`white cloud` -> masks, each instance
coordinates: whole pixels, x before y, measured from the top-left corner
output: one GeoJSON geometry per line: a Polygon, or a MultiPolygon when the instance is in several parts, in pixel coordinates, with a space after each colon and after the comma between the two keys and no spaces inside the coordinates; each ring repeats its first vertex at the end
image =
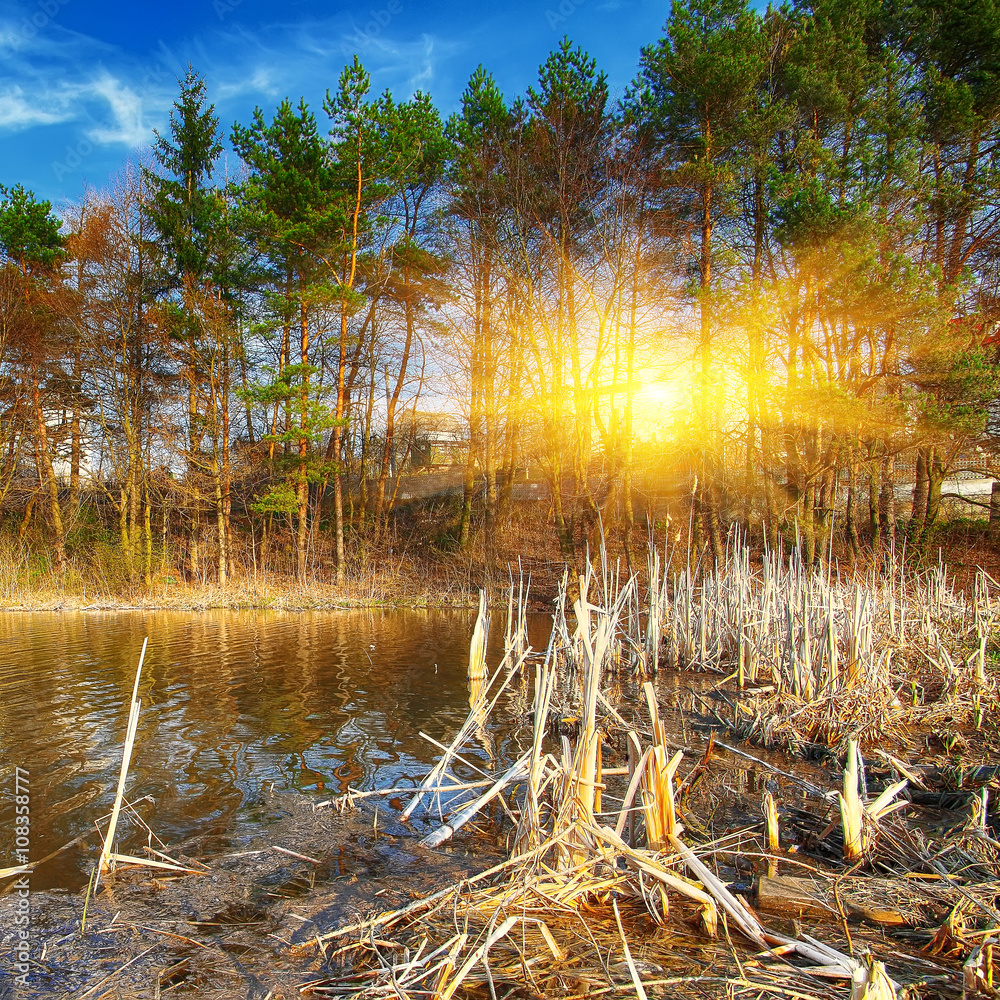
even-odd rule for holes
{"type": "Polygon", "coordinates": [[[64,93],[60,94],[47,93],[26,95],[21,86],[13,85],[0,92],[0,130],[18,131],[36,126],[56,124],[70,120],[75,116],[64,93]]]}
{"type": "Polygon", "coordinates": [[[428,85],[434,78],[434,39],[429,35],[424,35],[422,39],[424,50],[424,64],[419,73],[415,73],[410,79],[410,90],[414,92],[421,90],[429,90],[428,85]]]}
{"type": "Polygon", "coordinates": [[[87,129],[88,139],[99,144],[121,144],[132,148],[143,145],[151,139],[152,131],[144,113],[144,99],[126,84],[104,71],[97,78],[62,84],[57,90],[38,85],[29,89],[14,84],[0,90],[0,131],[21,131],[30,128],[64,124],[68,122],[92,120],[100,123],[87,129]]]}
{"type": "Polygon", "coordinates": [[[151,143],[154,129],[164,130],[178,83],[189,63],[204,74],[224,135],[235,117],[245,120],[255,103],[269,109],[282,97],[306,98],[323,123],[322,100],[327,88],[335,92],[340,71],[357,50],[372,76],[372,97],[388,88],[401,100],[418,89],[439,87],[457,53],[467,46],[456,39],[429,33],[409,36],[395,18],[370,24],[343,14],[306,21],[280,20],[248,29],[236,22],[188,39],[161,41],[146,53],[127,53],[119,46],[73,30],[55,20],[28,39],[13,20],[0,14],[0,136],[44,128],[75,143],[84,138],[98,148],[131,150],[151,143]]]}
{"type": "Polygon", "coordinates": [[[242,75],[236,80],[219,83],[212,89],[211,98],[219,100],[230,100],[247,95],[266,95],[275,98],[280,92],[280,88],[275,85],[272,72],[268,69],[258,67],[248,76],[242,75]]]}
{"type": "Polygon", "coordinates": [[[106,73],[89,84],[89,88],[81,88],[81,94],[87,89],[95,96],[107,102],[111,115],[108,121],[89,130],[87,134],[94,142],[103,144],[120,143],[132,148],[146,144],[152,137],[152,128],[145,123],[143,108],[143,99],[130,88],[119,80],[106,73]]]}

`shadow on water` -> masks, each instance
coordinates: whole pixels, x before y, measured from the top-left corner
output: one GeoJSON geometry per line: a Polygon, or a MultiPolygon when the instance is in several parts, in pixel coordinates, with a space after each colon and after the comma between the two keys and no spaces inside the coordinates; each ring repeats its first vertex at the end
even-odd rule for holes
{"type": "MultiPolygon", "coordinates": [[[[422,730],[438,737],[459,727],[469,710],[466,672],[472,616],[462,612],[410,611],[321,613],[229,612],[16,613],[0,616],[0,781],[5,791],[12,786],[15,765],[29,771],[31,795],[31,858],[43,857],[90,829],[113,801],[136,662],[144,636],[151,638],[140,688],[142,709],[129,779],[133,797],[152,795],[156,806],[145,811],[155,832],[167,842],[214,834],[223,848],[235,837],[237,811],[272,786],[329,796],[348,789],[411,783],[421,777],[438,752],[419,735],[422,730]]],[[[86,880],[80,857],[69,852],[40,867],[32,877],[32,889],[79,888],[86,880]]],[[[6,793],[0,799],[0,852],[10,857],[14,806],[6,793]]],[[[539,615],[531,624],[532,640],[540,646],[548,634],[548,616],[539,615]]]]}

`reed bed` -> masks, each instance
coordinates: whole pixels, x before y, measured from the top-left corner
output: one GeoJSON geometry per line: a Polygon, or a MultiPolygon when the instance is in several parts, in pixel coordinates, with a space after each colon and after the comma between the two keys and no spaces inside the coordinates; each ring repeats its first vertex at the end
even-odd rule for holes
{"type": "Polygon", "coordinates": [[[646,596],[648,631],[629,636],[633,645],[645,642],[645,666],[714,671],[728,676],[742,694],[714,710],[729,727],[764,744],[800,748],[808,742],[831,746],[843,754],[850,740],[868,741],[888,736],[906,740],[903,726],[957,724],[979,729],[988,721],[993,727],[996,681],[989,668],[989,653],[996,650],[1000,584],[980,569],[971,594],[956,593],[943,565],[920,571],[909,571],[904,560],[889,559],[880,570],[843,578],[833,564],[806,568],[795,552],[764,551],[757,562],[742,536],[732,535],[724,564],[716,570],[689,565],[672,572],[669,558],[661,578],[652,577],[646,596]],[[649,651],[658,636],[660,652],[654,657],[649,651]]]}
{"type": "MultiPolygon", "coordinates": [[[[382,997],[501,995],[556,996],[616,994],[692,996],[829,997],[831,980],[838,995],[881,1000],[904,995],[886,970],[885,956],[853,946],[845,915],[849,911],[886,924],[936,918],[963,905],[992,921],[997,854],[987,835],[971,829],[943,851],[906,825],[901,815],[906,778],[868,794],[861,750],[852,745],[840,791],[800,782],[816,802],[805,818],[824,851],[808,862],[783,850],[778,814],[789,814],[767,790],[759,827],[741,834],[742,852],[752,840],[775,887],[801,892],[800,880],[780,881],[778,870],[809,873],[809,889],[844,926],[836,948],[806,933],[772,926],[719,872],[733,863],[734,845],[690,834],[684,825],[701,826],[681,802],[713,753],[713,740],[682,783],[677,780],[685,752],[669,742],[651,681],[639,681],[640,705],[627,706],[616,695],[623,674],[649,667],[666,646],[668,658],[694,635],[715,660],[704,664],[725,668],[720,646],[728,609],[744,609],[755,635],[781,635],[752,622],[781,610],[777,579],[808,625],[814,604],[833,633],[839,685],[889,684],[890,673],[868,671],[861,663],[881,635],[868,593],[794,568],[779,575],[777,562],[755,576],[745,559],[731,580],[716,576],[661,599],[658,618],[643,611],[637,584],[603,560],[580,575],[574,600],[564,579],[545,654],[521,648],[512,636],[518,617],[510,610],[503,662],[488,678],[471,677],[471,715],[424,782],[402,814],[433,825],[422,844],[434,848],[471,823],[499,828],[510,857],[493,868],[407,905],[322,934],[299,948],[322,953],[325,971],[300,986],[305,995],[382,997]],[[523,690],[525,727],[518,756],[469,790],[451,769],[506,696],[515,703],[523,690]],[[886,910],[887,889],[905,875],[913,880],[886,910]],[[856,663],[841,655],[853,636],[856,663]],[[881,874],[861,876],[860,867],[875,865],[881,874]]],[[[770,675],[775,688],[811,677],[813,698],[831,678],[811,660],[808,672],[785,655],[783,672],[770,675]]],[[[949,970],[930,961],[926,981],[947,981],[949,970]]],[[[480,627],[470,649],[470,664],[481,665],[480,627]]],[[[974,975],[993,975],[980,946],[974,975]]],[[[950,592],[937,590],[934,608],[946,608],[950,592]]],[[[758,653],[751,661],[759,673],[769,661],[758,653]]],[[[958,928],[949,941],[974,942],[958,928]]]]}
{"type": "MultiPolygon", "coordinates": [[[[892,998],[994,996],[994,946],[1000,942],[1000,853],[984,778],[962,826],[935,832],[907,815],[931,778],[930,766],[882,743],[874,757],[863,741],[915,725],[994,729],[995,682],[989,665],[1000,587],[983,572],[969,598],[955,593],[942,569],[910,574],[898,565],[852,580],[769,552],[757,563],[736,536],[719,571],[675,567],[674,554],[648,550],[646,581],[625,574],[602,549],[574,580],[564,574],[545,651],[532,650],[526,638],[530,580],[510,576],[501,659],[491,670],[487,649],[491,604],[482,593],[469,654],[469,715],[449,743],[426,734],[441,756],[400,812],[400,821],[419,824],[423,849],[433,850],[474,830],[505,846],[504,861],[404,905],[287,944],[290,962],[307,955],[314,973],[296,985],[302,995],[357,997],[646,996],[880,1000],[892,998]],[[652,678],[663,669],[703,670],[725,677],[701,707],[766,742],[783,733],[841,750],[834,780],[801,778],[716,738],[675,740],[665,723],[652,678]],[[690,796],[705,773],[732,770],[732,760],[748,760],[770,780],[757,788],[759,819],[721,836],[695,813],[690,796]],[[888,934],[899,927],[923,936],[905,952],[888,934]],[[749,883],[736,878],[753,857],[749,883]]],[[[197,871],[156,850],[159,862],[112,853],[114,816],[100,860],[171,868],[178,875],[197,871]]],[[[119,809],[139,712],[137,672],[115,812],[119,809]]],[[[364,800],[405,794],[395,788],[351,793],[321,805],[349,809],[364,800]]],[[[315,867],[315,855],[276,846],[271,848],[315,867]]]]}

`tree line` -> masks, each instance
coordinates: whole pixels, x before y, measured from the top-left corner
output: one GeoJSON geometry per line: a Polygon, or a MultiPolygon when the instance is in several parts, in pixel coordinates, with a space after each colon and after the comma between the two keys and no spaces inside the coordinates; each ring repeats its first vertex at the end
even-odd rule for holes
{"type": "Polygon", "coordinates": [[[545,478],[548,515],[563,555],[571,560],[599,523],[629,544],[644,514],[639,473],[655,461],[675,478],[700,541],[719,560],[729,524],[796,541],[807,564],[818,558],[836,528],[851,553],[890,544],[902,530],[921,547],[939,514],[943,483],[973,449],[989,447],[998,391],[997,337],[1000,219],[1000,15],[983,0],[815,0],[760,12],[739,0],[674,0],[660,38],[642,49],[634,82],[616,99],[593,59],[566,39],[550,54],[526,94],[507,100],[485,68],[473,73],[456,112],[444,120],[428,95],[376,95],[357,56],[317,110],[290,100],[224,130],[204,79],[191,69],[146,162],[129,166],[106,191],[87,191],[60,215],[20,185],[0,188],[0,492],[9,531],[42,532],[59,573],[87,529],[112,533],[132,574],[149,580],[170,549],[192,570],[225,583],[237,564],[281,559],[303,577],[328,550],[337,581],[391,522],[396,475],[410,450],[427,386],[461,413],[467,432],[463,498],[452,529],[457,546],[496,532],[528,464],[545,478]],[[669,369],[682,372],[687,395],[667,446],[654,454],[636,430],[643,385],[669,369]],[[907,523],[896,525],[896,481],[914,481],[907,523]]]}

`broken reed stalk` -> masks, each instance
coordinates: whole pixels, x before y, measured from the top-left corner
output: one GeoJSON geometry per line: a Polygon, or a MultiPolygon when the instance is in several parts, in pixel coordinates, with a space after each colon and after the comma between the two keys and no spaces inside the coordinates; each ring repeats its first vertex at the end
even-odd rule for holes
{"type": "MultiPolygon", "coordinates": [[[[765,549],[758,565],[752,565],[746,537],[734,531],[723,564],[713,569],[689,565],[668,580],[668,570],[659,574],[655,550],[648,549],[647,630],[635,629],[626,640],[644,651],[642,661],[683,669],[689,667],[721,671],[736,677],[741,687],[753,682],[773,683],[775,695],[791,695],[799,703],[849,695],[852,708],[835,706],[837,717],[864,710],[870,735],[889,722],[893,709],[901,709],[899,691],[912,675],[911,661],[918,659],[953,691],[957,684],[971,713],[974,692],[994,681],[985,668],[986,649],[996,616],[995,582],[979,571],[973,598],[955,593],[943,568],[913,573],[895,557],[881,570],[843,580],[831,567],[806,567],[794,549],[787,554],[765,549]],[[649,654],[655,642],[663,643],[663,652],[655,658],[649,654]],[[970,605],[975,619],[972,639],[967,628],[970,605]]],[[[833,718],[826,726],[842,725],[833,718]]]]}
{"type": "Polygon", "coordinates": [[[504,640],[504,653],[503,664],[508,667],[528,650],[527,615],[531,582],[530,574],[526,580],[518,558],[519,574],[516,595],[512,573],[509,573],[509,582],[507,616],[504,640]]]}
{"type": "MultiPolygon", "coordinates": [[[[698,906],[705,934],[717,936],[720,909],[728,923],[758,948],[796,954],[829,975],[865,984],[867,1000],[883,1000],[896,994],[879,963],[859,961],[802,934],[796,941],[768,932],[748,906],[721,881],[701,854],[684,842],[673,783],[681,754],[670,756],[653,686],[647,682],[643,690],[652,726],[652,744],[644,747],[640,732],[621,717],[601,683],[629,649],[644,660],[634,580],[625,581],[603,561],[599,577],[588,561],[575,605],[576,627],[571,637],[565,618],[566,586],[561,589],[546,656],[534,661],[533,731],[530,749],[491,781],[492,786],[422,842],[429,847],[445,841],[503,789],[518,783],[521,792],[506,796],[505,809],[516,824],[510,861],[390,913],[315,938],[316,945],[349,933],[370,940],[377,928],[419,933],[422,939],[415,958],[407,950],[398,964],[380,957],[380,968],[371,971],[371,997],[397,995],[401,989],[448,999],[472,983],[471,970],[479,963],[493,994],[493,977],[514,980],[544,956],[525,957],[525,934],[514,942],[513,927],[537,929],[556,963],[567,956],[541,919],[548,906],[577,911],[607,903],[608,917],[616,924],[636,995],[643,996],[647,987],[631,957],[618,904],[630,901],[662,925],[668,911],[667,891],[685,896],[698,906]],[[628,734],[628,768],[611,769],[630,776],[621,808],[600,815],[598,802],[602,784],[598,706],[628,734]],[[576,736],[560,735],[561,749],[546,750],[551,718],[567,703],[579,711],[576,736]],[[432,911],[453,912],[457,925],[448,927],[448,938],[420,962],[432,911]],[[645,847],[635,844],[635,795],[640,795],[646,830],[645,847]],[[489,951],[502,940],[506,958],[489,961],[489,951]],[[601,590],[604,607],[590,603],[587,593],[601,590]],[[631,844],[621,838],[629,826],[631,844]],[[887,981],[890,993],[877,993],[887,981]]],[[[497,671],[483,682],[483,693],[473,698],[469,717],[448,749],[434,741],[445,752],[422,788],[440,787],[449,759],[461,760],[465,745],[526,661],[522,655],[509,672],[497,671]]],[[[700,607],[700,621],[692,625],[702,647],[718,656],[717,630],[727,601],[734,607],[748,607],[752,595],[728,595],[718,582],[708,594],[715,608],[700,607]]],[[[841,799],[850,798],[870,821],[896,807],[894,785],[866,807],[860,782],[860,759],[855,752],[849,759],[841,799]]],[[[767,583],[770,619],[782,633],[788,629],[772,574],[767,583]]],[[[801,614],[811,610],[808,581],[798,576],[789,598],[801,614]]],[[[765,797],[769,849],[778,849],[777,809],[772,796],[765,797]]],[[[815,662],[802,655],[798,668],[803,689],[816,682],[815,662]]],[[[829,632],[793,624],[792,633],[829,642],[829,632]]],[[[357,982],[343,977],[328,988],[343,995],[357,982]]],[[[798,780],[829,801],[832,794],[798,780]]],[[[407,809],[407,816],[421,797],[419,790],[407,809]]]]}
{"type": "Polygon", "coordinates": [[[884,964],[867,955],[856,965],[851,974],[851,989],[850,1000],[895,1000],[897,995],[895,983],[888,977],[884,964]]]}
{"type": "Polygon", "coordinates": [[[652,724],[654,742],[645,758],[645,766],[642,779],[643,804],[649,848],[653,850],[664,850],[677,826],[673,781],[678,766],[683,755],[679,750],[669,760],[664,729],[660,719],[653,685],[648,681],[642,686],[652,724]]]}
{"type": "Polygon", "coordinates": [[[547,724],[550,706],[557,679],[556,672],[552,663],[554,644],[554,633],[549,642],[544,660],[535,669],[533,700],[533,727],[528,779],[514,843],[514,853],[523,853],[537,847],[540,843],[539,832],[542,828],[541,805],[541,788],[547,756],[543,750],[543,742],[547,734],[547,724]]]}
{"type": "Polygon", "coordinates": [[[641,1000],[647,1000],[647,996],[632,955],[621,918],[617,900],[612,898],[613,911],[619,933],[626,962],[637,997],[641,1000]]]}
{"type": "Polygon", "coordinates": [[[449,839],[473,818],[487,804],[494,798],[509,784],[521,777],[527,772],[530,753],[526,753],[513,765],[481,796],[450,819],[449,823],[445,824],[423,838],[419,843],[423,846],[433,848],[449,839]]]}
{"type": "Polygon", "coordinates": [[[843,791],[839,794],[844,841],[843,852],[846,860],[855,861],[861,859],[871,842],[869,824],[877,824],[882,817],[909,804],[904,800],[896,800],[898,795],[907,787],[908,781],[904,779],[887,786],[881,794],[870,803],[864,802],[861,795],[861,775],[863,763],[856,739],[848,742],[847,760],[843,777],[843,791]]]}
{"type": "Polygon", "coordinates": [[[498,671],[485,681],[479,697],[479,704],[468,716],[451,744],[417,790],[400,817],[401,822],[406,822],[431,789],[438,785],[445,774],[449,763],[459,752],[470,736],[481,727],[483,718],[487,717],[492,710],[523,662],[526,652],[517,662],[514,669],[505,675],[498,671]],[[498,678],[502,678],[495,691],[491,690],[498,678]],[[491,693],[490,701],[486,700],[491,693]]]}
{"type": "Polygon", "coordinates": [[[470,651],[468,671],[469,680],[483,680],[487,677],[486,655],[490,621],[485,591],[480,591],[479,608],[475,625],[470,643],[470,651]]]}
{"type": "Polygon", "coordinates": [[[468,958],[456,976],[446,983],[440,982],[435,996],[437,1000],[449,1000],[476,964],[485,960],[489,950],[497,941],[506,936],[516,923],[521,919],[516,915],[507,918],[500,926],[491,932],[487,938],[468,958]]]}
{"type": "MultiPolygon", "coordinates": [[[[584,816],[592,821],[595,810],[599,744],[599,735],[596,724],[596,712],[602,667],[609,651],[614,624],[610,620],[602,619],[592,639],[587,628],[582,634],[584,668],[583,675],[583,711],[570,780],[573,792],[584,816]]],[[[585,620],[589,623],[589,616],[581,607],[581,602],[577,602],[576,609],[582,628],[585,620]]]]}
{"type": "Polygon", "coordinates": [[[126,780],[135,738],[141,704],[138,698],[138,690],[144,658],[148,642],[148,636],[144,639],[135,677],[123,752],[123,756],[116,795],[106,835],[99,860],[99,872],[103,874],[113,867],[112,847],[124,795],[126,780]]]}
{"type": "MultiPolygon", "coordinates": [[[[762,810],[765,822],[765,840],[768,852],[775,853],[780,850],[780,840],[779,823],[776,802],[773,795],[770,791],[765,791],[762,806],[762,810]]],[[[769,874],[773,876],[775,865],[772,860],[769,864],[769,874]]]]}
{"type": "Polygon", "coordinates": [[[863,820],[863,810],[860,793],[859,780],[858,746],[856,740],[849,740],[848,746],[847,760],[843,776],[843,790],[839,797],[843,831],[843,853],[846,860],[853,861],[860,859],[864,851],[863,820]]]}

